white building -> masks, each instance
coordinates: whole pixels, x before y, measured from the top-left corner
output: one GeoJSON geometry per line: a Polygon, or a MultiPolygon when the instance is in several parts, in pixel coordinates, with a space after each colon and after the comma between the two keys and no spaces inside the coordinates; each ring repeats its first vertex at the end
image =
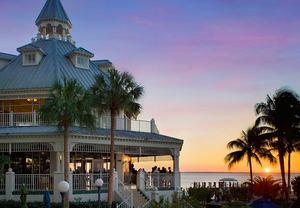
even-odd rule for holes
{"type": "MultiPolygon", "coordinates": [[[[12,162],[10,167],[5,167],[6,174],[1,177],[0,184],[0,199],[19,199],[19,189],[23,183],[29,188],[30,194],[27,198],[31,201],[42,200],[42,195],[47,186],[51,193],[53,201],[60,201],[60,196],[56,186],[63,178],[63,157],[63,132],[55,126],[47,125],[39,117],[38,110],[48,96],[49,89],[55,81],[62,81],[64,77],[75,79],[87,89],[93,84],[95,75],[107,76],[106,72],[113,64],[107,60],[92,60],[94,54],[80,47],[76,47],[71,35],[72,24],[59,0],[47,0],[35,23],[38,29],[37,35],[32,42],[17,49],[19,56],[0,53],[0,149],[1,153],[10,157],[12,162]]],[[[156,198],[160,195],[169,196],[180,188],[179,155],[183,144],[182,140],[159,134],[154,120],[149,121],[131,120],[120,114],[117,120],[116,145],[116,161],[114,187],[116,199],[121,202],[127,199],[126,206],[133,207],[139,207],[155,196],[156,198]],[[129,166],[134,161],[138,161],[146,158],[156,160],[163,158],[170,158],[173,162],[172,173],[146,173],[140,170],[136,176],[129,166]],[[134,203],[130,203],[133,195],[134,203]],[[127,186],[132,183],[137,186],[127,186]],[[143,192],[146,198],[141,197],[143,192]]],[[[110,137],[110,116],[102,115],[97,117],[97,127],[96,131],[90,131],[79,126],[75,126],[70,129],[69,149],[70,159],[70,199],[97,200],[96,188],[94,184],[95,180],[100,177],[104,179],[103,200],[107,189],[107,171],[110,167],[109,163],[110,137]]]]}

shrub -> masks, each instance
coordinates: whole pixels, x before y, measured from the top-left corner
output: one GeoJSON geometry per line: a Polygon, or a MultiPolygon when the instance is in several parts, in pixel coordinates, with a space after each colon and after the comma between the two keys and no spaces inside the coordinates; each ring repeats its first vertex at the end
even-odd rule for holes
{"type": "Polygon", "coordinates": [[[300,176],[295,177],[292,181],[292,184],[293,190],[299,201],[300,199],[300,176]]]}
{"type": "Polygon", "coordinates": [[[249,207],[246,203],[242,202],[230,202],[232,203],[228,203],[222,206],[222,208],[249,208],[249,207]]]}
{"type": "MultiPolygon", "coordinates": [[[[89,201],[91,202],[71,202],[70,204],[70,208],[98,208],[98,203],[94,201],[89,201]]],[[[20,208],[21,206],[21,205],[20,201],[16,201],[8,200],[10,201],[2,200],[4,201],[0,201],[0,207],[15,208],[20,208]]],[[[30,208],[40,208],[44,207],[42,202],[27,202],[27,207],[30,208]]],[[[51,206],[51,208],[61,208],[61,204],[59,203],[52,203],[51,206]]],[[[102,202],[101,205],[102,208],[104,208],[108,207],[108,206],[106,202],[102,202]]],[[[114,206],[115,208],[115,204],[114,202],[114,206]]]]}
{"type": "Polygon", "coordinates": [[[271,176],[265,177],[267,178],[256,176],[258,177],[255,177],[252,187],[253,185],[253,191],[256,196],[259,196],[264,198],[273,200],[277,198],[280,190],[281,190],[281,187],[278,180],[276,180],[271,176]]]}

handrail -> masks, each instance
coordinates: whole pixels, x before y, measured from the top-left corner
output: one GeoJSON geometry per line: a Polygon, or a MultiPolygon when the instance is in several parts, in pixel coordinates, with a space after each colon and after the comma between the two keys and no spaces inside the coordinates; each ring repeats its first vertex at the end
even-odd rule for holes
{"type": "Polygon", "coordinates": [[[132,208],[133,206],[131,205],[133,204],[128,202],[132,201],[132,196],[129,196],[124,200],[118,205],[117,204],[117,208],[132,208]]]}
{"type": "Polygon", "coordinates": [[[153,200],[151,199],[147,201],[142,207],[143,208],[149,208],[150,207],[153,200]]]}
{"type": "MultiPolygon", "coordinates": [[[[38,112],[34,111],[32,112],[18,112],[0,113],[0,127],[23,126],[40,126],[49,124],[42,118],[38,112]]],[[[155,125],[153,122],[144,120],[133,120],[126,117],[116,117],[116,129],[119,130],[131,131],[140,132],[146,132],[150,133],[153,129],[152,126],[155,125]]],[[[111,121],[111,116],[102,115],[98,117],[97,117],[95,122],[96,126],[96,128],[99,128],[110,129],[111,121]]],[[[76,125],[75,123],[75,126],[79,126],[78,124],[76,125]]]]}
{"type": "Polygon", "coordinates": [[[126,187],[120,180],[118,183],[118,188],[117,193],[123,201],[118,205],[117,204],[117,208],[133,208],[133,195],[131,191],[130,191],[128,187],[126,187]]]}

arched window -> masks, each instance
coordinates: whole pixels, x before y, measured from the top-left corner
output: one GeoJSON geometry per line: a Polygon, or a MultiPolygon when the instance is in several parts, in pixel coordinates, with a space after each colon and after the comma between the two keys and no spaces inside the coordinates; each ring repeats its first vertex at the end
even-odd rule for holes
{"type": "Polygon", "coordinates": [[[62,25],[58,25],[56,29],[57,34],[62,35],[63,35],[63,29],[62,25]]]}
{"type": "Polygon", "coordinates": [[[53,28],[52,28],[51,24],[47,24],[46,30],[46,34],[52,34],[53,32],[53,28]]]}

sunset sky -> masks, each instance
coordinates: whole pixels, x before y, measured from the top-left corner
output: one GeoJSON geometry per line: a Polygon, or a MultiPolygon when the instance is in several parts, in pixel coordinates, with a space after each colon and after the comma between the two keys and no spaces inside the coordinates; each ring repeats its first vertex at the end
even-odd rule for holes
{"type": "MultiPolygon", "coordinates": [[[[181,171],[229,171],[224,163],[227,142],[240,136],[241,131],[246,129],[255,121],[254,104],[265,100],[266,94],[273,94],[279,87],[289,87],[300,94],[300,1],[286,0],[253,0],[249,1],[231,0],[109,0],[61,0],[73,24],[72,35],[78,46],[84,47],[95,54],[95,59],[110,59],[119,70],[131,72],[140,84],[144,85],[146,93],[142,100],[143,110],[141,119],[149,120],[154,117],[161,133],[185,140],[181,156],[181,171]]],[[[26,44],[38,33],[34,23],[45,1],[41,0],[0,0],[0,52],[18,54],[16,48],[26,44]]],[[[299,154],[293,160],[293,171],[300,172],[300,159],[299,154]]],[[[246,163],[242,163],[230,171],[247,171],[246,163]]],[[[263,171],[267,166],[273,171],[279,171],[278,167],[271,167],[266,162],[264,168],[256,167],[255,171],[263,171]]]]}

